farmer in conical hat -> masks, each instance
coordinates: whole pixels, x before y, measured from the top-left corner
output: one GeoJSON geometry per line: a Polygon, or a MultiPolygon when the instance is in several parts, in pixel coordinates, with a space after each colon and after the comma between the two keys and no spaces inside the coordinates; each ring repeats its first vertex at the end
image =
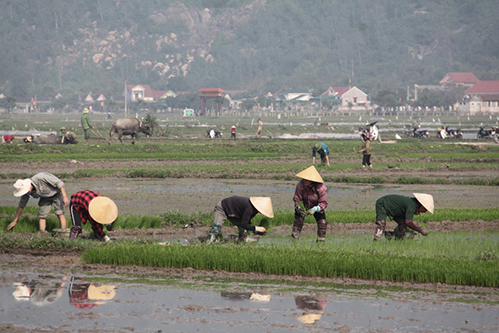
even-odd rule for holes
{"type": "Polygon", "coordinates": [[[327,198],[327,189],[322,178],[314,166],[312,166],[295,175],[302,179],[296,187],[294,196],[293,198],[295,210],[295,218],[292,231],[292,238],[298,239],[304,224],[305,215],[314,215],[317,222],[317,242],[324,241],[327,230],[327,223],[325,211],[328,205],[327,198]]]}
{"type": "Polygon", "coordinates": [[[312,148],[312,164],[314,165],[315,163],[316,153],[320,155],[321,159],[322,164],[327,164],[328,167],[330,167],[329,159],[328,154],[329,156],[329,148],[325,143],[319,142],[321,143],[316,143],[312,148]]]}
{"type": "Polygon", "coordinates": [[[270,197],[253,197],[233,196],[224,199],[218,202],[214,209],[214,221],[211,229],[209,233],[207,242],[211,243],[215,241],[220,233],[224,222],[227,219],[239,228],[239,239],[240,241],[244,240],[245,235],[245,231],[251,231],[257,234],[264,234],[267,230],[261,226],[253,226],[251,223],[251,219],[259,213],[264,215],[269,218],[273,218],[274,217],[272,205],[270,197]]]}
{"type": "Polygon", "coordinates": [[[413,193],[414,197],[410,197],[393,194],[384,196],[378,199],[375,206],[376,210],[376,225],[374,241],[379,241],[385,230],[386,226],[386,218],[389,217],[398,224],[396,238],[404,238],[407,227],[422,234],[423,236],[427,236],[428,232],[415,224],[412,220],[414,216],[429,211],[432,215],[434,211],[434,205],[433,196],[429,194],[417,193],[413,193]]]}
{"type": "Polygon", "coordinates": [[[60,222],[61,228],[66,228],[66,221],[64,208],[69,206],[69,200],[65,190],[63,181],[52,174],[45,172],[41,172],[29,179],[18,179],[13,186],[15,187],[14,197],[20,197],[20,199],[14,220],[7,226],[7,231],[15,227],[20,216],[30,197],[39,198],[38,207],[39,229],[42,233],[46,231],[46,220],[52,207],[60,222]]]}
{"type": "Polygon", "coordinates": [[[94,128],[91,124],[89,115],[89,111],[88,108],[84,108],[83,113],[81,117],[81,125],[84,132],[84,134],[85,144],[88,145],[88,141],[90,137],[90,131],[94,128]]]}
{"type": "Polygon", "coordinates": [[[94,191],[86,190],[75,193],[71,196],[70,205],[70,213],[73,225],[70,231],[69,238],[74,240],[77,239],[82,230],[82,223],[86,224],[87,220],[90,221],[94,235],[99,240],[107,242],[111,239],[103,232],[103,224],[110,232],[111,228],[111,223],[115,221],[118,215],[118,209],[115,203],[110,198],[102,196],[94,191]]]}

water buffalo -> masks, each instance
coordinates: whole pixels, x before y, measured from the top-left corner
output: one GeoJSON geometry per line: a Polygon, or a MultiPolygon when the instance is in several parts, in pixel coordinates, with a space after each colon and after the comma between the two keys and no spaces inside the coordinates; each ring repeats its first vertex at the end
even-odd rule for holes
{"type": "Polygon", "coordinates": [[[122,118],[118,119],[112,124],[109,135],[112,139],[113,134],[118,132],[118,138],[123,145],[122,136],[125,135],[131,135],[132,139],[132,145],[138,139],[137,136],[139,132],[145,133],[147,135],[152,135],[152,128],[148,125],[141,122],[135,118],[122,118]]]}
{"type": "Polygon", "coordinates": [[[69,133],[64,136],[60,136],[56,134],[40,135],[32,135],[24,139],[25,144],[26,143],[47,144],[77,144],[76,137],[74,134],[69,133]]]}

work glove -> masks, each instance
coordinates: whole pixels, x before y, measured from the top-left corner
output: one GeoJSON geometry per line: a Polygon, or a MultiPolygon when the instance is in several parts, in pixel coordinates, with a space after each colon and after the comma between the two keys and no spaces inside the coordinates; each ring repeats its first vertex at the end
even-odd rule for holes
{"type": "Polygon", "coordinates": [[[422,231],[421,234],[426,237],[427,235],[428,237],[428,232],[426,231],[422,231]]]}
{"type": "Polygon", "coordinates": [[[262,235],[266,233],[266,229],[263,227],[259,226],[255,226],[255,234],[259,234],[262,235]]]}
{"type": "Polygon", "coordinates": [[[312,215],[321,210],[321,208],[318,204],[317,206],[315,206],[308,210],[307,213],[308,215],[312,215]]]}

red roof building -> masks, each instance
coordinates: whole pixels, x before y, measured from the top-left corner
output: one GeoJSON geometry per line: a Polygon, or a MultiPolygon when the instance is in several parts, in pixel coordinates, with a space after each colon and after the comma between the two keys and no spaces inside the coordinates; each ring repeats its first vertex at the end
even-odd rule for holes
{"type": "Polygon", "coordinates": [[[447,73],[444,77],[439,83],[443,89],[451,89],[459,87],[471,87],[479,82],[479,79],[472,73],[447,73]]]}
{"type": "Polygon", "coordinates": [[[465,96],[457,109],[462,113],[473,114],[481,113],[482,114],[499,114],[499,80],[491,80],[489,81],[480,81],[476,84],[464,92],[465,96]]]}

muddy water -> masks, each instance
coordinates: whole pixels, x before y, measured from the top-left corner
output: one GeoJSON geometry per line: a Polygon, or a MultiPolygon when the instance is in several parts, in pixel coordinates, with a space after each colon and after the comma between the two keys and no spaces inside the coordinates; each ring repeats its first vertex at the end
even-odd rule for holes
{"type": "MultiPolygon", "coordinates": [[[[245,332],[263,331],[276,332],[322,332],[330,330],[354,331],[358,332],[380,330],[387,332],[430,331],[461,331],[466,330],[495,331],[499,329],[498,306],[453,302],[454,294],[430,293],[416,290],[392,291],[368,288],[354,289],[331,284],[309,285],[305,288],[290,283],[235,281],[220,281],[209,279],[187,280],[167,278],[156,278],[144,283],[131,281],[126,282],[118,278],[114,280],[105,280],[94,277],[54,275],[50,276],[6,274],[0,284],[0,327],[11,331],[29,329],[110,331],[127,332],[133,331],[146,332],[158,331],[175,332],[204,332],[208,331],[245,332]]],[[[473,294],[464,297],[477,300],[473,294]]]]}
{"type": "MultiPolygon", "coordinates": [[[[66,189],[69,195],[84,189],[91,189],[109,197],[116,201],[121,214],[148,215],[154,215],[171,210],[186,212],[212,211],[214,206],[219,200],[232,195],[251,196],[271,196],[274,210],[292,210],[292,198],[297,181],[243,180],[192,179],[187,178],[179,179],[143,179],[105,178],[103,179],[92,179],[64,180],[66,189]]],[[[429,185],[381,185],[359,184],[325,183],[328,188],[329,210],[372,209],[377,198],[387,194],[395,194],[410,195],[414,192],[426,192],[434,195],[436,209],[443,208],[489,208],[496,207],[499,196],[499,187],[485,186],[429,185]]],[[[0,180],[0,205],[11,206],[17,205],[18,201],[12,194],[13,190],[12,181],[0,180]]],[[[37,206],[36,200],[30,200],[29,205],[37,206]]]]}

